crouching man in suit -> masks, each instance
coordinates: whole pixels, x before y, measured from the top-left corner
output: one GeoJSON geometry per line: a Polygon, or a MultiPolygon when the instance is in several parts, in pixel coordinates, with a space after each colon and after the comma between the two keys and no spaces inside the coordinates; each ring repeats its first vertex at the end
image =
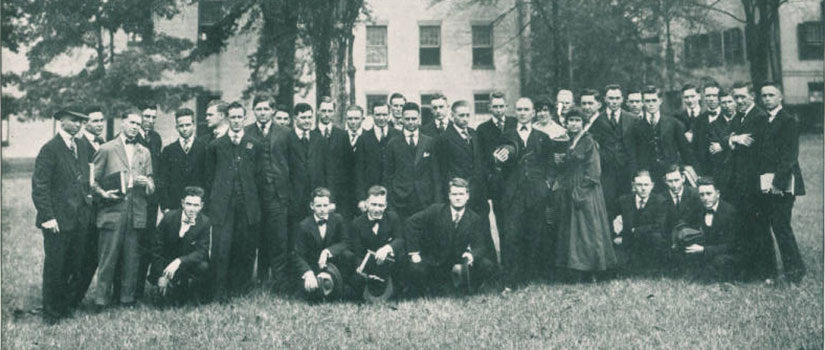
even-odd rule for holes
{"type": "Polygon", "coordinates": [[[697,182],[699,194],[704,210],[692,213],[680,221],[674,230],[674,242],[679,250],[684,251],[686,262],[692,267],[697,267],[696,271],[702,271],[703,276],[716,280],[727,280],[733,277],[735,263],[734,246],[735,241],[739,235],[738,231],[741,226],[738,222],[735,208],[728,203],[720,200],[720,193],[711,178],[700,178],[697,182]]]}
{"type": "Polygon", "coordinates": [[[184,189],[184,196],[181,200],[181,209],[174,209],[167,212],[157,228],[152,250],[153,258],[152,266],[149,277],[149,282],[159,287],[162,296],[168,301],[174,303],[183,303],[191,300],[199,302],[201,297],[201,293],[207,289],[204,284],[208,271],[208,252],[211,234],[211,224],[207,216],[202,214],[204,191],[201,187],[190,186],[184,189]]]}
{"type": "MultiPolygon", "coordinates": [[[[356,259],[356,263],[363,261],[365,256],[371,251],[375,253],[375,262],[377,266],[385,265],[390,277],[395,281],[399,276],[399,264],[395,264],[396,258],[404,256],[403,222],[395,212],[387,210],[387,189],[382,186],[373,186],[367,191],[366,206],[366,212],[353,220],[349,246],[356,259]]],[[[352,283],[355,290],[361,290],[371,284],[370,281],[360,275],[355,275],[352,283]]]]}
{"type": "Polygon", "coordinates": [[[664,200],[660,195],[652,193],[654,186],[650,173],[644,169],[636,173],[633,180],[633,194],[621,196],[619,200],[620,216],[613,222],[614,230],[619,235],[614,239],[614,243],[621,245],[628,258],[628,268],[634,272],[651,271],[655,272],[663,270],[667,263],[667,258],[670,248],[669,234],[666,234],[665,227],[667,215],[664,200]]]}
{"type": "Polygon", "coordinates": [[[293,262],[301,277],[305,296],[310,300],[340,298],[343,293],[343,280],[348,281],[351,274],[355,269],[353,261],[354,257],[348,246],[347,241],[349,237],[348,226],[340,214],[332,213],[331,193],[327,188],[319,187],[312,191],[311,197],[310,208],[313,214],[301,221],[296,227],[293,262]],[[335,284],[334,288],[335,294],[328,294],[326,284],[335,284]],[[329,281],[331,275],[333,280],[329,281]]]}
{"type": "Polygon", "coordinates": [[[455,178],[449,182],[448,204],[439,203],[433,204],[407,219],[408,228],[405,241],[409,252],[408,277],[410,285],[417,293],[429,288],[445,284],[452,278],[454,287],[474,289],[489,276],[496,272],[495,253],[489,227],[481,217],[466,206],[470,197],[469,184],[465,179],[455,178]]]}

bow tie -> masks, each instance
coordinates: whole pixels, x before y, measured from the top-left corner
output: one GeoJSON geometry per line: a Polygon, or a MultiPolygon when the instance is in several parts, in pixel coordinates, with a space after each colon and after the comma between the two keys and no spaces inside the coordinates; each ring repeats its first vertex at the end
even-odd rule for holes
{"type": "Polygon", "coordinates": [[[326,224],[327,222],[327,220],[325,219],[320,219],[316,221],[316,222],[318,226],[322,226],[326,224]]]}
{"type": "Polygon", "coordinates": [[[370,227],[374,227],[376,225],[380,223],[381,219],[370,219],[369,222],[370,227]]]}
{"type": "Polygon", "coordinates": [[[98,136],[97,135],[94,139],[94,142],[100,144],[105,143],[104,139],[102,137],[98,136]]]}
{"type": "Polygon", "coordinates": [[[715,214],[715,210],[713,209],[706,209],[705,213],[711,215],[715,214]]]}
{"type": "Polygon", "coordinates": [[[137,144],[138,142],[137,137],[135,137],[131,139],[126,139],[125,142],[127,144],[137,144]]]}
{"type": "Polygon", "coordinates": [[[183,223],[187,225],[194,226],[196,222],[195,219],[186,217],[184,215],[183,223]]]}

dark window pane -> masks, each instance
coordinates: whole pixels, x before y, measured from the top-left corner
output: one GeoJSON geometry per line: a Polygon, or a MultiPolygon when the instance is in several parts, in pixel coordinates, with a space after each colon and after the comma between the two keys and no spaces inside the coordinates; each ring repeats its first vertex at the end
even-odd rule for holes
{"type": "Polygon", "coordinates": [[[744,59],[743,36],[740,28],[732,28],[724,31],[724,50],[725,62],[730,65],[744,63],[744,59]]]}
{"type": "Polygon", "coordinates": [[[367,105],[367,113],[368,115],[372,115],[374,106],[380,104],[387,104],[387,97],[389,97],[385,94],[378,94],[374,95],[366,95],[367,105]]]}
{"type": "Polygon", "coordinates": [[[473,48],[473,63],[472,61],[474,67],[484,67],[493,66],[493,52],[492,48],[473,48]]]}
{"type": "Polygon", "coordinates": [[[705,51],[706,61],[708,66],[713,67],[717,67],[722,65],[723,63],[722,40],[722,36],[720,32],[713,32],[708,34],[708,42],[709,46],[707,51],[705,51]]]}
{"type": "Polygon", "coordinates": [[[478,93],[474,95],[474,114],[490,114],[489,104],[490,102],[489,97],[489,93],[478,93]]]}
{"type": "Polygon", "coordinates": [[[426,48],[422,47],[420,50],[419,61],[421,66],[438,66],[441,64],[440,57],[440,48],[426,48]]]}
{"type": "Polygon", "coordinates": [[[819,21],[820,22],[806,22],[799,24],[797,32],[799,52],[799,58],[802,60],[810,60],[823,59],[823,55],[825,50],[825,33],[823,33],[823,22],[819,21]]]}
{"type": "Polygon", "coordinates": [[[492,46],[492,26],[484,25],[486,26],[472,26],[472,42],[474,47],[480,47],[478,46],[488,47],[492,46]]]}
{"type": "Polygon", "coordinates": [[[433,99],[434,98],[434,94],[422,94],[421,97],[421,106],[431,106],[431,102],[433,99]]]}

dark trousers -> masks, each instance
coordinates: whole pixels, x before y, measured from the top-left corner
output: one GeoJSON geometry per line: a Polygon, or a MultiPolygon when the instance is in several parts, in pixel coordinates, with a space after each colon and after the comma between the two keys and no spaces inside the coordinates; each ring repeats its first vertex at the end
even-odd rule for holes
{"type": "Polygon", "coordinates": [[[147,206],[147,218],[146,227],[142,235],[140,235],[138,244],[139,246],[140,264],[138,270],[138,277],[140,281],[136,287],[135,296],[138,299],[142,298],[146,284],[145,280],[149,271],[152,255],[152,245],[156,232],[156,228],[158,213],[158,204],[155,199],[155,202],[150,202],[147,206]]]}
{"type": "Polygon", "coordinates": [[[260,243],[258,253],[258,280],[265,281],[270,278],[275,284],[275,288],[282,288],[287,284],[289,273],[289,256],[291,249],[289,249],[288,228],[287,205],[286,201],[278,199],[276,196],[272,196],[264,201],[263,207],[264,223],[260,230],[260,243]]]}
{"type": "Polygon", "coordinates": [[[169,283],[167,289],[166,294],[161,296],[162,302],[170,304],[183,304],[189,302],[193,302],[197,303],[203,301],[205,297],[205,289],[207,288],[208,272],[209,266],[207,262],[203,262],[193,266],[181,266],[175,274],[175,276],[169,283]]]}
{"type": "Polygon", "coordinates": [[[670,255],[670,246],[669,235],[664,235],[660,233],[650,232],[623,238],[623,244],[628,255],[628,269],[635,273],[661,273],[668,272],[673,266],[670,255]]]}
{"type": "Polygon", "coordinates": [[[514,200],[504,209],[504,228],[499,230],[502,268],[510,283],[517,283],[528,279],[537,278],[544,268],[539,266],[541,260],[548,264],[552,264],[552,260],[547,257],[542,257],[541,253],[544,249],[542,244],[545,240],[545,205],[544,198],[536,199],[534,195],[527,193],[514,196],[514,200]]]}
{"type": "MultiPolygon", "coordinates": [[[[425,258],[420,263],[413,263],[408,259],[406,266],[406,278],[407,284],[415,290],[422,292],[427,289],[452,287],[451,272],[454,264],[435,264],[425,258]]],[[[496,270],[497,263],[488,258],[482,258],[474,261],[469,267],[471,288],[476,288],[489,278],[496,270]]]]}
{"type": "Polygon", "coordinates": [[[736,264],[737,264],[735,256],[731,253],[727,253],[712,255],[707,255],[703,253],[697,254],[681,254],[677,259],[678,266],[685,276],[690,279],[704,281],[728,281],[735,277],[736,264]]]}
{"type": "Polygon", "coordinates": [[[78,255],[82,256],[82,260],[80,268],[78,287],[78,292],[75,298],[72,302],[72,306],[76,307],[81,303],[86,293],[89,289],[98,265],[98,243],[99,237],[97,228],[92,223],[79,243],[82,247],[82,252],[78,250],[78,255]]]}
{"type": "Polygon", "coordinates": [[[738,221],[742,226],[738,240],[742,255],[741,266],[737,269],[745,279],[761,279],[772,277],[775,273],[775,259],[773,255],[773,244],[768,223],[760,209],[760,194],[754,193],[740,193],[731,193],[730,199],[732,205],[737,208],[737,212],[739,216],[738,221]]]}
{"type": "Polygon", "coordinates": [[[68,315],[71,308],[76,307],[75,301],[82,299],[86,288],[82,288],[81,275],[85,254],[83,242],[87,237],[87,229],[77,229],[72,231],[62,230],[57,233],[43,229],[44,247],[43,284],[42,290],[43,298],[43,316],[49,318],[60,318],[68,315]]]}
{"type": "Polygon", "coordinates": [[[218,299],[227,297],[229,291],[236,293],[246,291],[250,286],[254,268],[256,243],[258,238],[257,224],[249,224],[244,205],[237,200],[233,199],[230,206],[230,212],[226,215],[225,220],[222,224],[213,226],[213,233],[211,259],[214,276],[214,294],[218,299]]]}
{"type": "Polygon", "coordinates": [[[123,215],[119,223],[113,223],[109,226],[99,227],[99,261],[95,303],[102,306],[108,305],[111,301],[115,288],[115,282],[119,291],[118,298],[121,303],[130,304],[136,302],[136,292],[138,283],[145,283],[145,276],[139,277],[140,258],[139,251],[139,240],[143,230],[134,228],[132,224],[132,219],[127,209],[127,213],[123,215]]]}
{"type": "MultiPolygon", "coordinates": [[[[791,217],[795,196],[788,195],[765,194],[760,197],[759,206],[759,212],[760,226],[771,229],[777,245],[784,270],[789,280],[797,282],[805,275],[805,268],[791,225],[791,217]]],[[[768,261],[765,265],[771,275],[775,275],[777,271],[773,244],[770,235],[770,230],[764,230],[760,233],[768,235],[761,240],[771,244],[761,250],[762,258],[768,261]]]]}

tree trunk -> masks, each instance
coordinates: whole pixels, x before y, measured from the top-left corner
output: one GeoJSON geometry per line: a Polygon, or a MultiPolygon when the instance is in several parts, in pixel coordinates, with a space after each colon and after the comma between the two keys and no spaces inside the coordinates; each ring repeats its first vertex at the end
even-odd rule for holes
{"type": "Polygon", "coordinates": [[[353,51],[354,35],[349,35],[348,39],[347,52],[347,70],[349,81],[349,103],[354,105],[356,102],[356,84],[355,79],[356,69],[354,65],[353,51]]]}
{"type": "Polygon", "coordinates": [[[278,104],[286,107],[291,108],[294,103],[295,85],[295,60],[298,18],[298,10],[295,3],[291,1],[285,0],[280,3],[278,14],[274,19],[276,23],[276,27],[280,36],[276,41],[275,47],[278,72],[276,79],[278,88],[276,100],[278,104]]]}

